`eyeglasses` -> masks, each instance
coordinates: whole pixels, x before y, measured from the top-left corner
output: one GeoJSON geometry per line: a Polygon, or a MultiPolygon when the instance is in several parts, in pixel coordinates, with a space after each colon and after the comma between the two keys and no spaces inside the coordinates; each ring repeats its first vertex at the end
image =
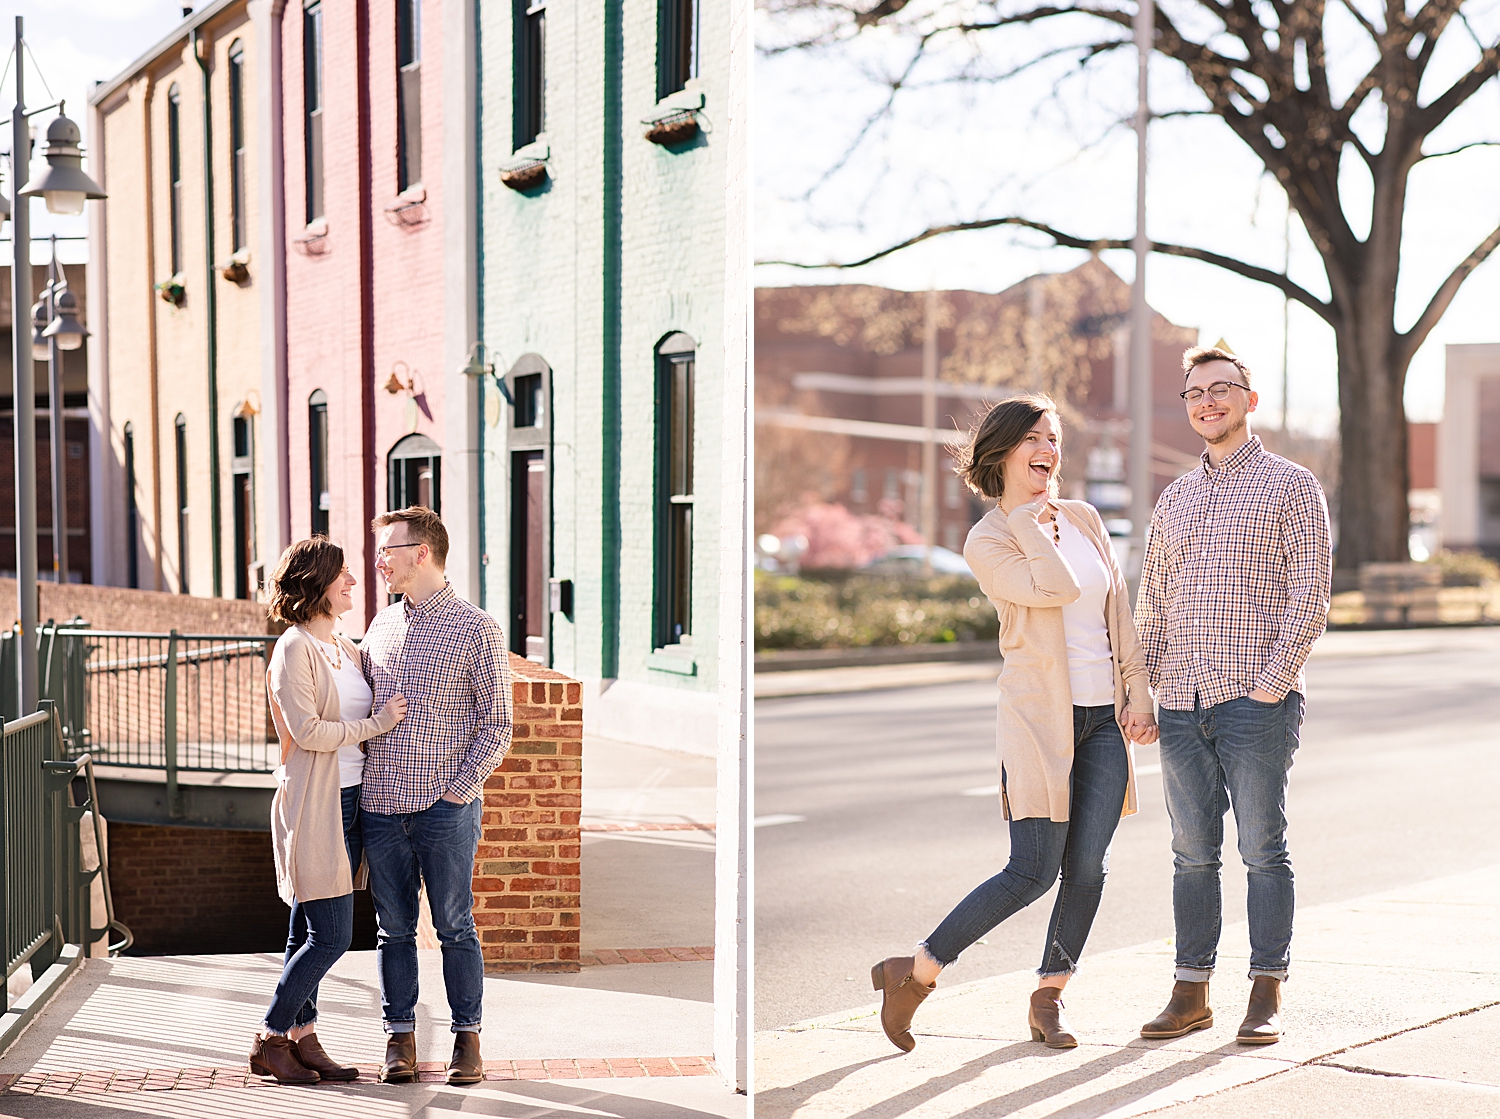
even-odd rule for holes
{"type": "Polygon", "coordinates": [[[375,553],[378,558],[388,559],[392,551],[403,548],[417,547],[421,546],[421,542],[415,542],[398,545],[390,545],[378,547],[375,553]]]}
{"type": "Polygon", "coordinates": [[[1215,401],[1222,401],[1227,398],[1231,387],[1238,387],[1248,391],[1250,387],[1237,382],[1219,381],[1211,384],[1206,390],[1198,389],[1188,389],[1179,394],[1182,399],[1190,405],[1195,405],[1201,401],[1206,392],[1215,401]]]}

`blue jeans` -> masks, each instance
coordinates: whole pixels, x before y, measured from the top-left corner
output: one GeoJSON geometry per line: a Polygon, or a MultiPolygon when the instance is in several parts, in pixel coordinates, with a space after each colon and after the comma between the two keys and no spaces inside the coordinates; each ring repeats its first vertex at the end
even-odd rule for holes
{"type": "Polygon", "coordinates": [[[418,984],[417,930],[420,884],[425,884],[434,927],[442,951],[443,973],[454,1031],[479,1031],[482,1017],[483,959],[473,917],[472,875],[481,826],[482,797],[463,805],[440,799],[424,811],[406,814],[362,813],[363,831],[377,922],[377,967],[380,979],[383,1023],[387,1033],[414,1032],[418,984]]]}
{"type": "Polygon", "coordinates": [[[1005,869],[973,890],[943,921],[924,943],[934,958],[946,966],[958,958],[961,952],[1004,920],[1044,895],[1061,876],[1039,976],[1071,975],[1075,971],[1098,908],[1108,870],[1109,848],[1123,809],[1128,779],[1127,752],[1113,705],[1091,707],[1074,706],[1074,759],[1070,777],[1070,821],[1057,822],[1044,818],[1027,818],[1010,821],[1011,851],[1005,869]]]}
{"type": "Polygon", "coordinates": [[[1172,825],[1174,861],[1173,900],[1176,934],[1176,979],[1205,982],[1213,973],[1222,925],[1221,864],[1224,814],[1234,807],[1240,856],[1247,869],[1250,975],[1287,979],[1294,910],[1294,878],[1286,840],[1286,789],[1304,712],[1304,697],[1292,690],[1277,704],[1264,704],[1246,696],[1205,708],[1199,702],[1192,711],[1162,709],[1159,714],[1161,761],[1166,802],[1172,825]]]}
{"type": "MultiPolygon", "coordinates": [[[[341,896],[294,903],[291,910],[283,971],[265,1019],[267,1030],[283,1035],[293,1028],[315,1023],[317,1016],[317,997],[319,983],[333,965],[347,950],[352,938],[353,892],[341,896]]],[[[359,804],[360,786],[356,785],[341,789],[341,808],[344,836],[352,873],[358,868],[362,852],[359,804]]]]}

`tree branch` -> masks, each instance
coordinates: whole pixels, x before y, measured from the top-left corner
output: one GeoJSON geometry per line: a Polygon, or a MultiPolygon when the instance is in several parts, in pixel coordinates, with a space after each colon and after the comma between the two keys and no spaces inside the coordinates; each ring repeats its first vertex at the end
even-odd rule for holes
{"type": "Polygon", "coordinates": [[[1462,285],[1478,266],[1483,263],[1500,244],[1500,227],[1496,227],[1450,274],[1434,294],[1425,309],[1408,331],[1397,335],[1403,349],[1402,369],[1424,341],[1446,311],[1462,285]]]}
{"type": "MultiPolygon", "coordinates": [[[[1020,217],[1011,216],[930,227],[921,233],[855,261],[817,264],[783,260],[760,260],[757,265],[779,265],[808,270],[834,269],[843,270],[858,268],[933,238],[951,233],[991,229],[1008,226],[1030,229],[1048,235],[1058,246],[1099,252],[1108,249],[1131,249],[1133,241],[1107,238],[1088,239],[1072,235],[1045,224],[1020,217]]],[[[1327,321],[1332,322],[1333,307],[1282,274],[1204,249],[1161,242],[1152,242],[1151,250],[1160,254],[1177,256],[1209,263],[1246,278],[1270,285],[1312,310],[1327,321]]]]}
{"type": "Polygon", "coordinates": [[[1454,155],[1471,148],[1500,146],[1500,141],[1472,141],[1450,150],[1422,154],[1416,162],[1419,162],[1454,155]]]}

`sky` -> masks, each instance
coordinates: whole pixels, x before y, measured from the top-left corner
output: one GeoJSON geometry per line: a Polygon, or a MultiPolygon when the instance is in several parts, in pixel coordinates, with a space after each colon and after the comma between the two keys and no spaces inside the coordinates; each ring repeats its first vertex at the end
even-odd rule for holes
{"type": "MultiPolygon", "coordinates": [[[[883,95],[869,77],[899,69],[908,49],[892,35],[875,34],[855,47],[760,58],[756,73],[756,258],[808,261],[852,260],[940,223],[1019,214],[1083,236],[1130,238],[1134,229],[1136,138],[1124,123],[1134,111],[1136,68],[1133,47],[1104,58],[1091,77],[1058,83],[1072,64],[1043,65],[1005,83],[933,83],[960,62],[976,72],[997,72],[1064,40],[1064,32],[1023,29],[948,57],[946,67],[917,72],[890,119],[876,128],[843,170],[809,193],[883,95]]],[[[1183,117],[1153,122],[1148,161],[1148,231],[1154,239],[1208,248],[1278,270],[1289,251],[1291,277],[1321,297],[1328,292],[1318,256],[1294,217],[1288,239],[1285,195],[1244,145],[1215,118],[1183,117]]],[[[1408,326],[1442,278],[1500,222],[1500,147],[1478,148],[1420,165],[1411,177],[1397,326],[1408,326]]],[[[1282,406],[1283,299],[1278,291],[1198,262],[1152,254],[1147,265],[1147,300],[1168,319],[1199,330],[1202,345],[1225,339],[1255,372],[1264,410],[1275,422],[1282,406]]],[[[1082,252],[1052,248],[1040,234],[1001,230],[948,235],[854,271],[814,272],[761,265],[757,285],[861,282],[915,290],[930,286],[998,291],[1038,271],[1065,271],[1086,258],[1082,252]]],[[[1406,398],[1409,418],[1430,422],[1442,417],[1444,344],[1500,341],[1500,252],[1468,281],[1410,367],[1406,398]]],[[[1337,425],[1336,353],[1331,329],[1311,311],[1293,304],[1289,313],[1287,376],[1291,427],[1326,434],[1337,425]]],[[[1492,81],[1430,141],[1428,151],[1500,137],[1500,85],[1492,81]]],[[[1355,26],[1329,26],[1331,77],[1351,87],[1368,63],[1355,26]]],[[[1177,64],[1157,56],[1151,63],[1152,110],[1188,108],[1197,98],[1177,64]]],[[[1369,224],[1369,175],[1346,157],[1341,173],[1355,224],[1369,224]]],[[[1429,76],[1440,80],[1472,65],[1472,43],[1442,39],[1429,76]]],[[[1468,0],[1464,7],[1480,36],[1500,31],[1500,0],[1468,0]]],[[[1125,251],[1102,256],[1126,281],[1134,277],[1134,257],[1125,251]]],[[[763,44],[786,29],[761,11],[757,31],[763,44]]],[[[1367,136],[1376,134],[1381,120],[1363,110],[1355,125],[1367,136]]],[[[937,1],[913,0],[907,13],[937,1]]]]}
{"type": "MultiPolygon", "coordinates": [[[[30,0],[20,3],[0,3],[5,44],[0,50],[7,58],[0,96],[6,118],[0,149],[10,149],[9,111],[15,100],[13,60],[16,15],[23,17],[29,55],[26,59],[26,103],[37,109],[61,99],[66,103],[67,115],[84,130],[85,170],[91,170],[88,158],[90,145],[88,96],[96,82],[110,80],[182,22],[182,0],[30,0]]],[[[87,231],[86,217],[62,217],[49,214],[41,202],[32,202],[33,261],[44,261],[46,249],[39,240],[54,231],[60,236],[84,236],[87,231]]],[[[40,151],[47,126],[56,115],[53,109],[33,117],[37,140],[36,163],[42,164],[40,151]]],[[[85,245],[70,241],[59,246],[59,256],[66,261],[83,261],[85,245]]],[[[9,169],[7,165],[5,191],[9,192],[9,169]]],[[[5,259],[8,263],[10,246],[6,243],[5,259]]]]}

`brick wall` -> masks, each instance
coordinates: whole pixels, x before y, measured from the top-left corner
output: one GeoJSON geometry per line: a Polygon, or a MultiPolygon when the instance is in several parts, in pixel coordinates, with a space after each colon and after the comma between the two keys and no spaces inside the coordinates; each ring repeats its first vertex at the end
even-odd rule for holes
{"type": "Polygon", "coordinates": [[[487,972],[578,971],[581,910],[580,828],[582,761],[582,688],[579,682],[511,654],[515,734],[509,756],[485,783],[483,827],[474,876],[475,912],[487,972]]]}
{"type": "Polygon", "coordinates": [[[269,832],[142,826],[112,822],[109,827],[110,884],[117,916],[136,936],[131,955],[190,953],[275,951],[285,947],[288,913],[277,893],[269,832]]]}
{"type": "MultiPolygon", "coordinates": [[[[174,628],[183,633],[220,635],[235,634],[264,634],[270,632],[265,605],[242,600],[206,598],[124,588],[87,585],[58,586],[50,583],[39,583],[39,621],[69,619],[80,614],[94,629],[165,633],[174,628]]],[[[17,619],[17,587],[14,579],[0,579],[0,627],[9,628],[17,619]]]]}

